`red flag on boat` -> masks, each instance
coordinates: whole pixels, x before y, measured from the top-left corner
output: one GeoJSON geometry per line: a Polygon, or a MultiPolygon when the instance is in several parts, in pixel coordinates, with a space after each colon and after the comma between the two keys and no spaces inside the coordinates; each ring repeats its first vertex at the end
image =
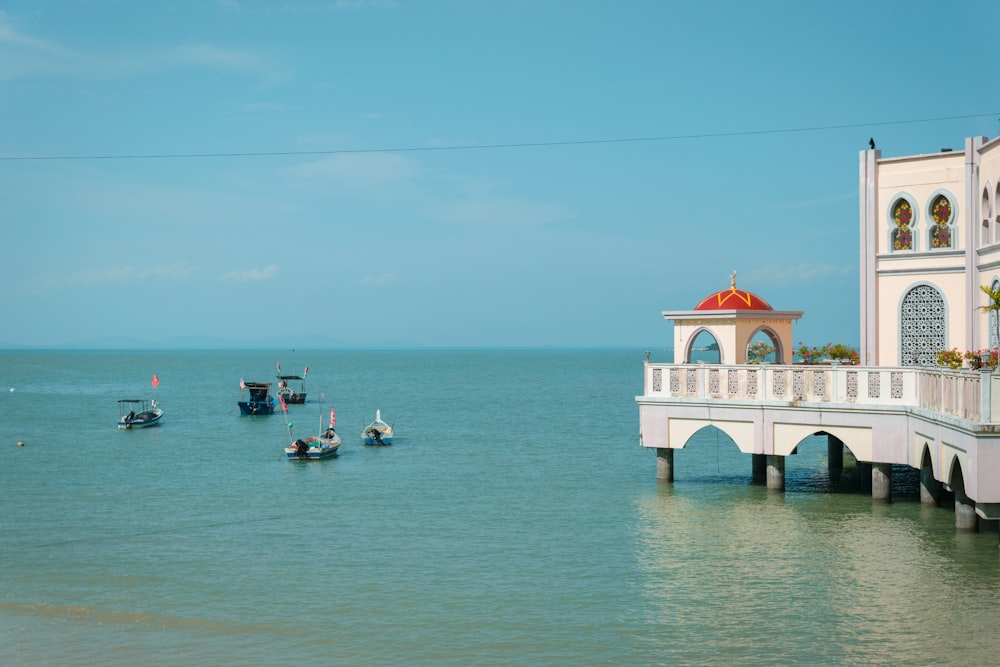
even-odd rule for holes
{"type": "Polygon", "coordinates": [[[241,378],[240,382],[240,386],[241,390],[244,390],[246,387],[244,380],[241,378]]]}
{"type": "Polygon", "coordinates": [[[304,370],[303,376],[307,376],[309,369],[307,365],[304,370]]]}
{"type": "Polygon", "coordinates": [[[284,395],[279,395],[281,402],[281,407],[283,411],[287,414],[288,410],[287,409],[287,405],[285,400],[284,395]]]}
{"type": "Polygon", "coordinates": [[[154,388],[158,387],[159,382],[158,378],[156,374],[154,374],[152,380],[152,385],[154,388]]]}
{"type": "Polygon", "coordinates": [[[330,419],[330,426],[332,427],[336,424],[335,417],[335,411],[333,406],[331,406],[330,419]]]}

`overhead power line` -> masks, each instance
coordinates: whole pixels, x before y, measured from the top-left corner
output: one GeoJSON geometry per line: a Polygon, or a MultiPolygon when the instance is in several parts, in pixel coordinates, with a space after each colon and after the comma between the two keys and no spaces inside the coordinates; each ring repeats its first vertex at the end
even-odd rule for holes
{"type": "Polygon", "coordinates": [[[267,157],[383,153],[448,151],[506,149],[648,142],[785,134],[827,131],[843,129],[864,128],[970,119],[997,116],[1000,112],[929,118],[805,127],[673,135],[574,140],[442,146],[314,150],[198,153],[71,155],[31,156],[0,156],[0,161],[89,160],[120,160],[243,157],[267,157]]]}

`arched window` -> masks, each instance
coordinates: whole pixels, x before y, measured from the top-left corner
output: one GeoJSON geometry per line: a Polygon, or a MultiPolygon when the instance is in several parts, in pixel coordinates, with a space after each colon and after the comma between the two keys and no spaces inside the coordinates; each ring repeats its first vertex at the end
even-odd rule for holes
{"type": "Polygon", "coordinates": [[[747,344],[746,355],[747,364],[774,363],[781,363],[783,359],[783,352],[780,339],[771,329],[761,327],[753,334],[747,344]]]}
{"type": "Polygon", "coordinates": [[[721,363],[722,352],[718,341],[714,335],[707,329],[701,329],[690,341],[686,356],[685,363],[696,363],[700,362],[716,364],[721,363]]]}
{"type": "Polygon", "coordinates": [[[912,232],[913,216],[913,210],[911,204],[905,199],[900,198],[892,207],[892,223],[893,227],[891,239],[893,251],[913,250],[913,236],[912,232]]]}
{"type": "Polygon", "coordinates": [[[980,245],[985,246],[990,244],[992,240],[990,229],[992,217],[990,207],[989,188],[984,188],[982,195],[980,208],[983,218],[982,217],[981,238],[980,245]]]}
{"type": "Polygon", "coordinates": [[[943,195],[938,195],[932,200],[930,208],[930,217],[932,222],[930,229],[929,247],[933,249],[952,248],[952,230],[953,208],[949,199],[943,195]]]}
{"type": "MultiPolygon", "coordinates": [[[[994,230],[998,227],[1000,227],[1000,183],[998,183],[996,189],[993,199],[993,204],[992,209],[995,214],[995,225],[994,230]]],[[[993,236],[994,240],[1000,237],[1000,233],[994,231],[993,236]]]]}
{"type": "Polygon", "coordinates": [[[910,289],[902,299],[900,317],[900,365],[934,366],[936,362],[934,356],[936,352],[946,349],[946,316],[944,299],[940,291],[930,285],[923,284],[910,289]]]}

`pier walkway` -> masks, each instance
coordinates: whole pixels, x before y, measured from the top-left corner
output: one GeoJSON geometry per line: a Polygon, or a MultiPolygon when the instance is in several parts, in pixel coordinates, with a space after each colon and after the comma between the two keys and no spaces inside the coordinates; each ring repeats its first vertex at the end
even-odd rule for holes
{"type": "Polygon", "coordinates": [[[832,365],[790,365],[663,364],[646,361],[644,368],[644,394],[636,398],[640,414],[640,445],[657,450],[657,479],[666,482],[674,481],[674,450],[682,449],[697,431],[711,425],[726,433],[743,453],[751,454],[754,480],[765,481],[769,490],[784,491],[784,458],[794,453],[801,441],[812,435],[828,435],[830,468],[842,467],[845,447],[863,467],[870,467],[873,500],[890,503],[892,465],[906,465],[920,471],[921,503],[935,506],[954,495],[957,530],[976,531],[983,520],[994,528],[1000,516],[1000,374],[967,370],[943,370],[920,367],[871,367],[832,365]]]}

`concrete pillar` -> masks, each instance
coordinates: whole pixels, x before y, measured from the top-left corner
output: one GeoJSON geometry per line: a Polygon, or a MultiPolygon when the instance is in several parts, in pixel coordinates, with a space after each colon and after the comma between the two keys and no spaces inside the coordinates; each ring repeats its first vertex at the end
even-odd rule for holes
{"type": "Polygon", "coordinates": [[[920,470],[920,501],[922,506],[929,507],[935,507],[939,506],[941,499],[942,483],[935,479],[933,475],[933,470],[929,465],[920,470]]]}
{"type": "Polygon", "coordinates": [[[887,463],[873,463],[871,469],[871,481],[872,499],[877,502],[891,503],[892,499],[891,494],[891,464],[887,463]]]}
{"type": "Polygon", "coordinates": [[[828,467],[830,471],[837,470],[842,470],[844,466],[844,447],[843,442],[838,439],[834,436],[828,435],[828,467]]]}
{"type": "Polygon", "coordinates": [[[764,483],[767,477],[767,457],[763,454],[751,454],[752,466],[752,482],[757,484],[764,483]]]}
{"type": "Polygon", "coordinates": [[[657,482],[674,482],[673,459],[674,450],[669,448],[657,448],[657,482]]]}
{"type": "Polygon", "coordinates": [[[956,531],[973,533],[978,532],[978,518],[975,511],[975,502],[968,498],[963,490],[955,488],[955,523],[956,531]]]}
{"type": "Polygon", "coordinates": [[[766,459],[767,463],[767,469],[766,473],[767,481],[767,489],[770,491],[783,492],[785,488],[785,457],[776,455],[767,455],[766,459]]]}

